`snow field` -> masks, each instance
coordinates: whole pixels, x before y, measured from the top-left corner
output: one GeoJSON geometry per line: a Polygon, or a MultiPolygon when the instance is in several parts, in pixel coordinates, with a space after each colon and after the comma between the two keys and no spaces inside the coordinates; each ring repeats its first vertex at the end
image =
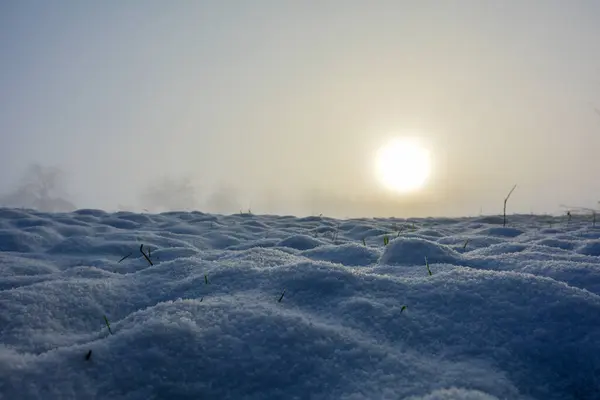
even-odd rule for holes
{"type": "Polygon", "coordinates": [[[495,217],[451,219],[361,219],[341,221],[316,217],[301,218],[252,215],[227,216],[173,212],[155,215],[81,210],[66,214],[45,214],[28,210],[0,209],[0,399],[369,399],[458,400],[523,399],[600,399],[600,231],[584,220],[548,225],[545,218],[513,216],[505,229],[495,217]],[[141,245],[151,260],[152,266],[139,251],[141,245]],[[112,334],[103,320],[107,316],[112,334]]]}

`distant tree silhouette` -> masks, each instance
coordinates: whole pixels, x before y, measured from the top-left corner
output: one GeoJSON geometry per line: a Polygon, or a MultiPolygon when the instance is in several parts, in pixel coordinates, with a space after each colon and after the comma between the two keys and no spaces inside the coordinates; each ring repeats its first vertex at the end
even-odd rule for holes
{"type": "Polygon", "coordinates": [[[44,212],[69,212],[75,210],[76,206],[64,198],[67,197],[65,189],[65,175],[63,171],[56,167],[50,167],[37,164],[32,164],[28,168],[22,178],[19,186],[15,191],[4,196],[0,197],[0,205],[6,207],[14,207],[35,209],[44,212]]]}
{"type": "Polygon", "coordinates": [[[159,181],[149,186],[141,195],[141,201],[143,207],[153,211],[180,211],[191,210],[196,207],[196,202],[195,189],[190,179],[186,178],[177,179],[169,177],[164,177],[159,181]]]}
{"type": "Polygon", "coordinates": [[[238,196],[236,189],[235,188],[222,184],[217,187],[215,191],[210,194],[205,201],[204,205],[207,211],[220,214],[225,214],[236,213],[240,211],[240,206],[237,200],[238,196]]]}

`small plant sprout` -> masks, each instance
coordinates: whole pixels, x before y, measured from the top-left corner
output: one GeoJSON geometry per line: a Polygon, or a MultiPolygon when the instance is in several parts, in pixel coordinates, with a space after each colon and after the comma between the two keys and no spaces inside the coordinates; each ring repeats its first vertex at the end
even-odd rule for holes
{"type": "Polygon", "coordinates": [[[153,266],[153,264],[151,260],[148,255],[145,254],[143,250],[143,244],[141,244],[140,247],[140,251],[141,253],[151,266],[153,266]]]}
{"type": "Polygon", "coordinates": [[[504,200],[503,215],[503,227],[506,227],[506,221],[507,223],[506,216],[506,209],[507,203],[511,195],[516,188],[518,186],[515,184],[508,194],[504,200]]]}
{"type": "Polygon", "coordinates": [[[465,250],[470,240],[471,239],[467,239],[464,244],[463,246],[463,250],[465,250]]]}
{"type": "Polygon", "coordinates": [[[117,262],[120,263],[132,255],[133,253],[130,252],[130,253],[123,257],[117,262]]]}
{"type": "Polygon", "coordinates": [[[105,314],[104,317],[103,315],[104,319],[104,320],[110,334],[112,335],[113,333],[110,326],[109,322],[105,314]]]}
{"type": "Polygon", "coordinates": [[[593,208],[579,207],[572,207],[564,205],[561,205],[561,207],[567,208],[567,227],[569,224],[569,222],[571,222],[574,215],[581,215],[584,213],[591,213],[592,221],[592,227],[596,227],[597,215],[598,210],[597,210],[593,208]],[[575,212],[575,214],[572,213],[575,212]]]}
{"type": "Polygon", "coordinates": [[[425,261],[427,270],[429,275],[431,276],[432,274],[432,272],[431,272],[427,257],[425,257],[425,261]]]}
{"type": "Polygon", "coordinates": [[[366,240],[363,236],[362,241],[363,245],[366,246],[367,246],[366,241],[366,240]]]}
{"type": "Polygon", "coordinates": [[[389,243],[389,238],[386,234],[386,236],[384,236],[383,240],[384,246],[387,246],[389,243]]]}
{"type": "Polygon", "coordinates": [[[337,240],[339,232],[340,224],[338,224],[336,225],[336,229],[332,234],[332,240],[334,244],[337,244],[337,240]]]}
{"type": "Polygon", "coordinates": [[[281,302],[285,294],[286,290],[284,289],[281,294],[280,298],[278,300],[279,304],[281,302]]]}
{"type": "Polygon", "coordinates": [[[406,305],[405,305],[404,304],[401,308],[401,313],[408,308],[407,307],[406,305]]]}

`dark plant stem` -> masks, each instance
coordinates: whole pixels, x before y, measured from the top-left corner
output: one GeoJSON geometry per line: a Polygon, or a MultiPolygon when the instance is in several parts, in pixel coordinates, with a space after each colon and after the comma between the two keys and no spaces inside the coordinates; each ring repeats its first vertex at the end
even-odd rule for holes
{"type": "Polygon", "coordinates": [[[503,217],[503,227],[507,226],[506,225],[506,210],[507,202],[509,199],[514,190],[516,189],[517,185],[515,184],[504,200],[503,217]]]}

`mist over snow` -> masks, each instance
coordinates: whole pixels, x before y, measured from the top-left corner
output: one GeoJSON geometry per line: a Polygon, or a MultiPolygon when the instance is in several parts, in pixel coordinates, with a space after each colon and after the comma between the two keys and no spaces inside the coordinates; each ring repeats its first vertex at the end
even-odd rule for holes
{"type": "Polygon", "coordinates": [[[556,217],[509,216],[509,226],[503,227],[501,217],[426,219],[357,219],[305,218],[244,214],[225,216],[196,212],[138,213],[89,210],[53,214],[4,207],[0,212],[0,399],[307,399],[516,400],[594,400],[600,395],[600,228],[594,227],[590,216],[556,217]]]}
{"type": "Polygon", "coordinates": [[[0,5],[0,191],[5,206],[67,211],[67,204],[57,205],[59,198],[79,208],[138,211],[193,210],[230,214],[250,209],[257,214],[402,217],[469,216],[501,213],[502,198],[514,184],[520,185],[511,202],[511,213],[558,213],[561,205],[597,207],[597,150],[600,146],[599,89],[600,54],[597,50],[599,2],[523,1],[501,5],[477,0],[398,2],[331,1],[325,4],[263,0],[251,4],[228,0],[215,2],[81,2],[14,2],[0,5]],[[422,190],[400,197],[389,192],[377,180],[375,155],[383,144],[408,135],[424,142],[431,157],[431,175],[422,190]],[[45,169],[59,168],[65,192],[43,198],[21,190],[23,177],[36,164],[45,169]]]}
{"type": "MultiPolygon", "coordinates": [[[[509,188],[495,188],[495,201],[486,206],[474,204],[473,199],[431,196],[427,198],[421,193],[400,196],[385,192],[379,187],[372,193],[349,195],[319,189],[304,191],[293,188],[275,190],[271,187],[258,187],[249,191],[226,182],[217,182],[211,185],[185,174],[180,176],[160,175],[149,181],[130,200],[126,197],[105,209],[109,211],[149,212],[156,213],[170,211],[198,211],[220,214],[252,213],[257,214],[309,216],[324,215],[339,218],[353,218],[366,216],[379,217],[399,217],[406,218],[414,216],[448,217],[458,213],[448,211],[453,204],[465,212],[457,216],[495,215],[502,212],[503,202],[509,188]]],[[[50,166],[33,163],[26,168],[5,192],[0,192],[0,206],[30,209],[46,212],[66,212],[85,207],[88,203],[79,192],[73,189],[72,174],[57,166],[50,166]]],[[[557,203],[544,213],[531,205],[527,212],[531,214],[562,215],[567,213],[589,214],[598,209],[598,202],[576,202],[557,203]]],[[[531,188],[519,187],[508,203],[507,212],[511,214],[520,209],[519,204],[524,204],[523,197],[527,198],[531,188]]]]}

